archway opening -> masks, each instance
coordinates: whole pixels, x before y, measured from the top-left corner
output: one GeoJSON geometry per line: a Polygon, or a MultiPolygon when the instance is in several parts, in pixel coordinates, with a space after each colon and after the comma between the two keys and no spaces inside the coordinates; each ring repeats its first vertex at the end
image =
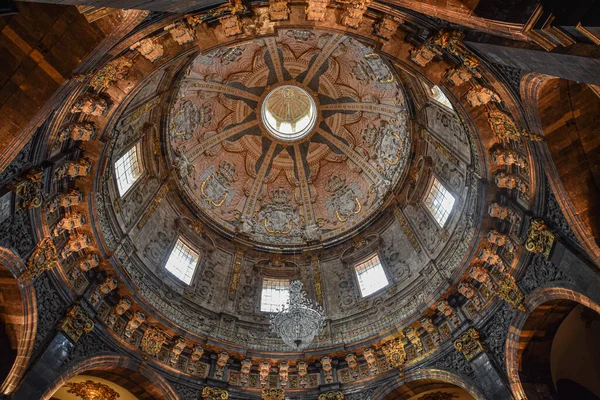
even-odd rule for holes
{"type": "Polygon", "coordinates": [[[569,300],[553,300],[538,306],[528,317],[523,327],[519,341],[521,352],[519,374],[524,391],[528,399],[579,399],[600,400],[600,342],[598,338],[600,334],[600,314],[584,306],[569,300]]]}
{"type": "Polygon", "coordinates": [[[433,379],[422,379],[417,381],[408,382],[387,394],[384,400],[475,400],[475,398],[465,390],[454,384],[433,379]]]}
{"type": "Polygon", "coordinates": [[[10,271],[0,266],[0,350],[0,379],[1,387],[5,388],[16,360],[25,321],[23,304],[20,290],[17,282],[10,271]]]}
{"type": "MultiPolygon", "coordinates": [[[[106,398],[110,399],[113,393],[119,394],[118,400],[156,400],[165,398],[164,393],[154,383],[140,373],[121,367],[101,367],[103,368],[85,371],[69,379],[52,394],[50,400],[72,400],[83,399],[70,392],[78,390],[82,393],[90,392],[92,396],[98,393],[102,393],[102,399],[106,398]]],[[[89,400],[84,397],[83,400],[89,400]]]]}
{"type": "Polygon", "coordinates": [[[538,103],[538,111],[544,134],[545,141],[563,186],[578,217],[596,245],[600,245],[600,211],[597,206],[600,202],[600,135],[598,135],[598,126],[600,122],[600,96],[588,85],[557,78],[547,81],[539,92],[538,103]]]}

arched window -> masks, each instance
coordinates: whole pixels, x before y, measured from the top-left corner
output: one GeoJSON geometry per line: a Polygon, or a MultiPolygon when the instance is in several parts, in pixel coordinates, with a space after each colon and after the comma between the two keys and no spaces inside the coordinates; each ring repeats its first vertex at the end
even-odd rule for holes
{"type": "Polygon", "coordinates": [[[455,202],[455,199],[445,187],[434,177],[433,182],[424,202],[425,206],[434,218],[440,227],[443,227],[447,221],[455,202]]]}
{"type": "Polygon", "coordinates": [[[167,262],[165,268],[183,282],[189,285],[190,284],[199,260],[199,254],[193,250],[180,239],[182,238],[178,238],[177,242],[171,253],[167,262]]]}
{"type": "Polygon", "coordinates": [[[286,279],[263,278],[261,298],[261,312],[276,312],[282,309],[287,304],[289,297],[290,280],[286,279]]]}
{"type": "Polygon", "coordinates": [[[454,110],[454,108],[449,100],[439,86],[435,85],[429,89],[431,98],[433,99],[442,105],[451,110],[454,110]]]}
{"type": "Polygon", "coordinates": [[[357,276],[362,297],[368,296],[386,287],[389,283],[383,267],[377,254],[374,254],[355,265],[355,269],[357,276]]]}
{"type": "Polygon", "coordinates": [[[132,187],[134,183],[138,180],[142,173],[142,166],[140,156],[141,152],[139,151],[140,144],[139,142],[133,146],[115,162],[115,174],[120,196],[124,196],[127,191],[132,187]]]}

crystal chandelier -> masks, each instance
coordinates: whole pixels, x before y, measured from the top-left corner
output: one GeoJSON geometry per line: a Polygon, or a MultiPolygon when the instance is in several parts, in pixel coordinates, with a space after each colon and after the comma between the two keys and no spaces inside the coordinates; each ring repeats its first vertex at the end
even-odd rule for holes
{"type": "Polygon", "coordinates": [[[314,305],[311,301],[307,299],[305,294],[302,290],[303,283],[297,280],[290,283],[290,294],[287,306],[272,317],[270,321],[272,331],[282,338],[287,345],[297,350],[302,350],[309,346],[323,327],[325,317],[321,305],[314,305]]]}

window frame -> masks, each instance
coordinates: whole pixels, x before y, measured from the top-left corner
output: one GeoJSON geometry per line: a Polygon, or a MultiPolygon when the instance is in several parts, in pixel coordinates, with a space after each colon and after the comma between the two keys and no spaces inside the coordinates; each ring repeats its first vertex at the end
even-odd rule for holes
{"type": "Polygon", "coordinates": [[[142,141],[138,140],[119,155],[113,163],[113,169],[114,181],[120,198],[124,198],[130,193],[131,193],[136,186],[144,177],[145,171],[143,160],[142,149],[142,141]],[[123,158],[130,151],[135,148],[137,163],[140,171],[139,175],[131,185],[122,194],[117,171],[117,162],[123,158]]]}
{"type": "Polygon", "coordinates": [[[448,96],[442,88],[438,85],[427,86],[428,95],[429,93],[429,98],[444,108],[445,110],[456,113],[456,109],[454,105],[448,96]],[[445,98],[448,102],[449,106],[435,97],[434,89],[437,87],[439,91],[445,98]]]}
{"type": "Polygon", "coordinates": [[[167,256],[162,265],[163,269],[173,278],[179,283],[188,286],[192,286],[195,280],[196,275],[198,272],[201,259],[201,253],[187,240],[181,235],[178,235],[173,244],[169,247],[169,251],[167,256]],[[180,241],[194,253],[198,256],[192,272],[189,284],[180,278],[173,272],[168,269],[167,265],[171,256],[176,248],[179,241],[180,241]]]}
{"type": "Polygon", "coordinates": [[[379,255],[379,251],[374,251],[376,252],[371,253],[355,262],[352,265],[354,272],[354,277],[355,277],[361,298],[363,299],[378,295],[382,293],[393,283],[389,276],[386,268],[385,267],[380,254],[379,255]],[[380,266],[387,282],[386,284],[377,290],[369,294],[363,296],[363,293],[360,282],[361,282],[359,275],[358,268],[360,265],[365,263],[375,257],[377,257],[380,266]]]}
{"type": "Polygon", "coordinates": [[[448,188],[440,178],[433,174],[429,182],[423,198],[422,199],[422,205],[432,219],[440,229],[445,228],[451,220],[453,216],[458,200],[458,197],[450,190],[448,188]],[[449,211],[443,224],[440,223],[428,205],[427,201],[429,197],[434,186],[436,180],[439,184],[454,200],[452,206],[449,211]]]}
{"type": "MultiPolygon", "coordinates": [[[[281,309],[277,310],[263,310],[263,293],[265,289],[265,281],[286,281],[287,285],[288,299],[289,299],[291,279],[283,277],[279,278],[280,277],[265,277],[263,276],[261,280],[261,286],[259,300],[259,312],[269,314],[274,314],[282,310],[281,309]]],[[[286,305],[282,304],[281,308],[286,305]]]]}

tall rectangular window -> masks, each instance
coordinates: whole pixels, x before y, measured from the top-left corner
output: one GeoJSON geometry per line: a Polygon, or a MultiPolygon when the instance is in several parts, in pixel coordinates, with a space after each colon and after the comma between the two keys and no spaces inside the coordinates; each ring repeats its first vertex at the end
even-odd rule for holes
{"type": "Polygon", "coordinates": [[[375,254],[369,258],[355,265],[356,272],[362,297],[368,296],[382,289],[388,285],[388,280],[382,265],[377,254],[375,254]]]}
{"type": "Polygon", "coordinates": [[[455,199],[445,187],[434,177],[433,183],[424,203],[426,207],[430,212],[441,228],[444,226],[449,216],[455,202],[455,199]]]}
{"type": "Polygon", "coordinates": [[[290,284],[289,280],[283,279],[264,278],[263,280],[261,300],[261,311],[266,312],[276,312],[282,309],[287,304],[289,297],[289,292],[290,284]]]}
{"type": "Polygon", "coordinates": [[[115,173],[120,196],[123,196],[133,185],[137,179],[141,176],[142,170],[138,154],[139,143],[130,148],[127,152],[116,161],[115,166],[115,173]]]}
{"type": "Polygon", "coordinates": [[[165,268],[183,282],[189,285],[191,281],[199,259],[199,254],[194,251],[179,238],[176,245],[172,251],[166,264],[165,268]]]}

